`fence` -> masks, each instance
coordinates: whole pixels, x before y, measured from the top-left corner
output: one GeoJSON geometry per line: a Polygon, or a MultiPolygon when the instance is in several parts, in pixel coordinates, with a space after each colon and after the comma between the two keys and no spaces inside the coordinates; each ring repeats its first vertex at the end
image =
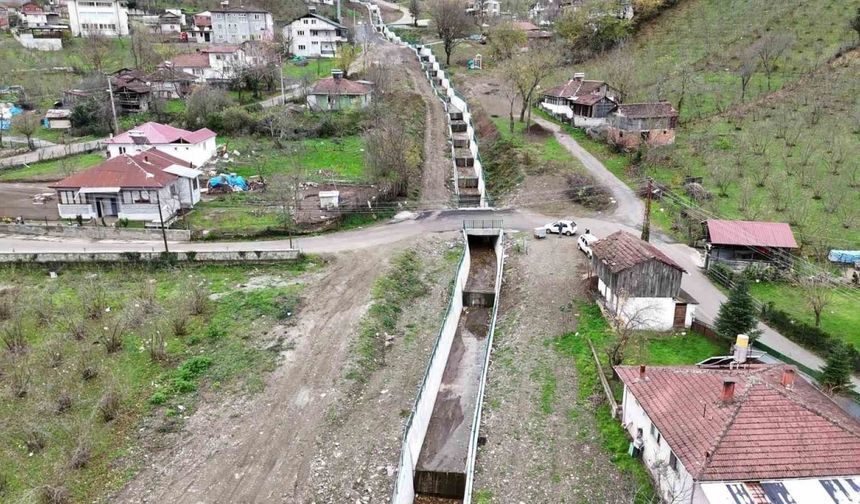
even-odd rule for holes
{"type": "Polygon", "coordinates": [[[256,262],[275,262],[296,260],[302,255],[298,249],[286,249],[284,250],[256,251],[252,250],[198,251],[160,252],[151,251],[145,252],[128,251],[124,252],[74,252],[0,253],[0,263],[30,263],[43,264],[66,263],[89,263],[106,262],[111,263],[124,262],[128,263],[151,262],[231,262],[235,263],[256,262]]]}
{"type": "MultiPolygon", "coordinates": [[[[61,224],[48,225],[40,224],[0,224],[0,233],[4,233],[20,235],[55,236],[71,238],[143,240],[162,240],[162,229],[131,228],[120,228],[100,226],[72,226],[61,224]]],[[[191,231],[178,229],[165,229],[164,233],[169,241],[187,241],[191,239],[191,231]]]]}
{"type": "Polygon", "coordinates": [[[590,338],[588,338],[587,341],[591,350],[591,352],[595,361],[596,368],[603,390],[611,409],[612,418],[616,418],[618,414],[619,408],[605,374],[598,355],[594,346],[590,338]]]}

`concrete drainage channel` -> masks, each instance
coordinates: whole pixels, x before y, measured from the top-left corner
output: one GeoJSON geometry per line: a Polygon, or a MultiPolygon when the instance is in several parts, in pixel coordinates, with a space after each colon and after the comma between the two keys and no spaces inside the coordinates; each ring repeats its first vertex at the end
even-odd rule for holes
{"type": "Polygon", "coordinates": [[[440,501],[470,503],[484,391],[497,313],[504,261],[504,235],[501,221],[465,221],[463,232],[465,245],[446,314],[404,435],[399,468],[392,499],[395,504],[418,504],[440,501]]]}
{"type": "Polygon", "coordinates": [[[415,52],[436,95],[443,103],[448,114],[448,134],[451,145],[452,169],[452,178],[454,182],[454,191],[458,208],[488,208],[490,204],[485,185],[475,129],[472,123],[472,117],[466,100],[453,88],[447,76],[429,47],[409,44],[405,42],[384,24],[378,6],[368,2],[362,2],[367,8],[373,24],[380,33],[393,43],[410,47],[415,52]]]}

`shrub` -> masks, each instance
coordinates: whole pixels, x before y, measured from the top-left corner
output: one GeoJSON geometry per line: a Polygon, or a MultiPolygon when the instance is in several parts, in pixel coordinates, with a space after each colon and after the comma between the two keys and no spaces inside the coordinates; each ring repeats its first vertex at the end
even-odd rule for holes
{"type": "Polygon", "coordinates": [[[570,200],[591,209],[599,210],[607,208],[611,203],[611,195],[605,188],[597,183],[591,176],[580,173],[574,173],[567,176],[567,186],[566,194],[570,200]]]}
{"type": "Polygon", "coordinates": [[[71,502],[71,497],[69,492],[64,485],[55,486],[45,485],[40,489],[40,501],[44,504],[67,504],[71,502]]]}
{"type": "Polygon", "coordinates": [[[69,462],[70,467],[74,469],[81,469],[86,467],[91,458],[91,450],[88,443],[85,441],[80,441],[73,452],[69,462]]]}
{"type": "Polygon", "coordinates": [[[55,414],[61,414],[71,409],[72,405],[72,399],[70,395],[67,391],[62,391],[57,398],[55,404],[55,414]]]}
{"type": "Polygon", "coordinates": [[[43,449],[44,449],[47,443],[47,439],[44,433],[37,429],[27,429],[23,435],[23,441],[26,448],[29,453],[37,454],[43,449]]]}
{"type": "Polygon", "coordinates": [[[83,312],[91,319],[97,319],[101,318],[107,308],[107,301],[106,294],[103,283],[94,281],[79,290],[78,296],[81,302],[83,312]]]}
{"type": "Polygon", "coordinates": [[[161,389],[150,396],[149,403],[153,405],[161,405],[167,402],[168,396],[166,392],[161,389]]]}
{"type": "Polygon", "coordinates": [[[107,353],[114,353],[122,349],[123,345],[123,337],[122,333],[124,328],[122,321],[116,321],[110,326],[104,328],[104,335],[101,340],[101,341],[104,346],[107,353]]]}
{"type": "Polygon", "coordinates": [[[222,131],[227,134],[240,134],[250,132],[256,120],[246,109],[242,107],[235,106],[227,109],[222,113],[222,131]]]}
{"type": "Polygon", "coordinates": [[[3,342],[6,348],[10,353],[18,355],[25,353],[29,347],[29,343],[26,336],[26,332],[23,317],[17,316],[7,322],[3,328],[2,335],[3,342]]]}
{"type": "Polygon", "coordinates": [[[201,283],[191,281],[184,290],[187,297],[187,312],[193,315],[200,315],[206,312],[209,302],[209,293],[207,288],[201,283]]]}
{"type": "Polygon", "coordinates": [[[120,396],[113,387],[107,389],[101,398],[98,404],[98,413],[102,420],[107,423],[112,421],[118,417],[121,406],[120,396]]]}
{"type": "Polygon", "coordinates": [[[795,320],[786,312],[773,307],[773,303],[769,303],[762,308],[762,320],[773,327],[787,338],[811,349],[822,355],[829,354],[840,345],[844,346],[852,369],[856,372],[860,372],[860,353],[855,347],[848,345],[843,345],[841,341],[818,327],[795,320]]]}
{"type": "Polygon", "coordinates": [[[178,307],[169,315],[169,326],[174,336],[179,337],[187,335],[189,331],[189,317],[187,312],[183,307],[178,307]]]}

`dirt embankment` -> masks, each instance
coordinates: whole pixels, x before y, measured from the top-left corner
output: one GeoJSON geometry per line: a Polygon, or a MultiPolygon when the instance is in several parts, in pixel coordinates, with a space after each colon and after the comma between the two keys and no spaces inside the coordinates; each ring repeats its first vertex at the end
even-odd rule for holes
{"type": "Polygon", "coordinates": [[[579,280],[585,266],[584,256],[576,249],[575,238],[551,237],[540,241],[527,240],[528,254],[511,251],[507,262],[483,412],[481,434],[488,441],[479,450],[476,466],[475,491],[495,503],[543,503],[574,502],[631,503],[626,483],[600,447],[593,416],[577,403],[577,376],[574,363],[555,351],[552,344],[554,338],[576,328],[575,300],[583,298],[584,294],[579,280]]]}
{"type": "Polygon", "coordinates": [[[411,408],[447,298],[447,291],[455,265],[445,260],[446,240],[456,240],[453,235],[395,244],[388,247],[334,255],[329,266],[305,291],[303,308],[294,326],[275,328],[284,341],[284,360],[268,378],[263,392],[258,395],[205,403],[191,416],[182,432],[164,439],[165,450],[143,456],[141,471],[113,500],[122,503],[234,503],[387,502],[399,453],[402,424],[411,408]],[[359,322],[368,308],[373,281],[386,270],[386,261],[399,249],[417,246],[427,267],[427,280],[432,290],[401,315],[402,325],[391,339],[384,367],[372,376],[356,396],[354,384],[344,379],[359,322]]]}

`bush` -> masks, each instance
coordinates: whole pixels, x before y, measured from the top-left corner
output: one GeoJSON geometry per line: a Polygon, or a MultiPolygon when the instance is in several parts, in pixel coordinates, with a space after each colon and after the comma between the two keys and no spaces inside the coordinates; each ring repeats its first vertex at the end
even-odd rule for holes
{"type": "Polygon", "coordinates": [[[35,429],[29,429],[24,434],[23,438],[24,444],[28,452],[35,454],[41,452],[45,447],[47,443],[47,439],[45,435],[42,431],[35,429]]]}
{"type": "Polygon", "coordinates": [[[152,394],[148,402],[153,405],[161,405],[167,402],[168,395],[165,391],[161,390],[152,394]]]}
{"type": "Polygon", "coordinates": [[[108,388],[98,403],[98,413],[102,420],[107,423],[112,421],[118,417],[120,411],[121,405],[120,397],[114,388],[108,388]]]}
{"type": "Polygon", "coordinates": [[[40,501],[44,504],[67,504],[71,502],[71,497],[69,492],[64,485],[53,486],[48,485],[41,487],[40,496],[40,501]]]}
{"type": "Polygon", "coordinates": [[[86,467],[91,459],[91,450],[88,443],[85,441],[80,441],[76,447],[70,459],[69,464],[73,469],[81,469],[86,467]]]}
{"type": "Polygon", "coordinates": [[[222,132],[229,134],[237,134],[248,133],[252,131],[256,120],[252,114],[242,107],[235,106],[227,109],[222,113],[222,132]]]}
{"type": "Polygon", "coordinates": [[[26,332],[24,324],[23,317],[16,317],[6,323],[2,331],[2,339],[5,346],[8,351],[13,354],[22,354],[30,347],[26,337],[26,332]]]}
{"type": "Polygon", "coordinates": [[[588,208],[596,210],[601,210],[607,208],[611,203],[611,195],[604,187],[600,185],[589,175],[578,173],[574,173],[567,176],[567,188],[566,193],[569,199],[588,208]]]}
{"type": "Polygon", "coordinates": [[[55,407],[55,414],[61,414],[71,409],[72,405],[72,399],[70,395],[67,391],[62,391],[59,395],[56,400],[55,407]]]}

